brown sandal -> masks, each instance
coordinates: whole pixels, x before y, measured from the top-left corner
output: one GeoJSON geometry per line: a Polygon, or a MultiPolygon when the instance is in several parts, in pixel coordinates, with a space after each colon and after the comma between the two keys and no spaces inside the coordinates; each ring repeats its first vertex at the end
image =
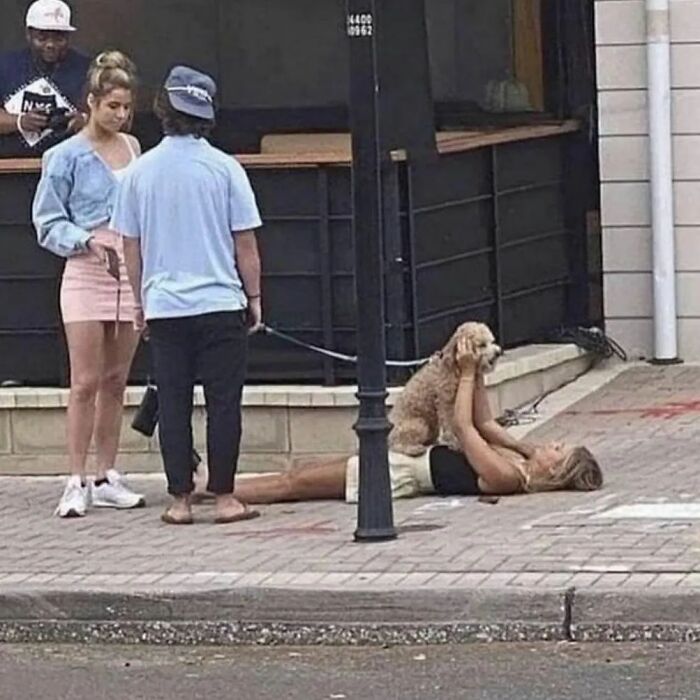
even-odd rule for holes
{"type": "Polygon", "coordinates": [[[169,509],[161,513],[161,520],[165,523],[173,525],[190,525],[194,523],[194,521],[191,515],[185,518],[176,518],[172,516],[169,509]]]}
{"type": "Polygon", "coordinates": [[[246,507],[244,510],[234,515],[225,517],[215,517],[215,523],[220,524],[226,524],[253,519],[260,516],[260,511],[250,509],[246,507]]]}

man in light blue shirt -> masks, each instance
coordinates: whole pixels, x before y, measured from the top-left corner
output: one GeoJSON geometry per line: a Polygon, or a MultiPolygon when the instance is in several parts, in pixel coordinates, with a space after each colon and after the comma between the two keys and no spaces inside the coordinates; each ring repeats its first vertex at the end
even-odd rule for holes
{"type": "Polygon", "coordinates": [[[262,322],[259,257],[254,229],[262,225],[255,199],[245,171],[235,159],[210,145],[206,138],[214,126],[216,85],[209,76],[182,65],[172,69],[155,103],[165,135],[161,143],[132,165],[120,185],[110,227],[122,234],[127,268],[136,301],[139,326],[148,327],[159,397],[159,436],[169,491],[175,500],[161,518],[170,524],[192,523],[190,497],[193,487],[191,464],[192,442],[191,418],[193,389],[197,377],[203,382],[207,412],[208,490],[216,495],[216,521],[229,522],[257,516],[232,496],[241,435],[241,395],[244,382],[248,332],[256,330],[262,322]]]}

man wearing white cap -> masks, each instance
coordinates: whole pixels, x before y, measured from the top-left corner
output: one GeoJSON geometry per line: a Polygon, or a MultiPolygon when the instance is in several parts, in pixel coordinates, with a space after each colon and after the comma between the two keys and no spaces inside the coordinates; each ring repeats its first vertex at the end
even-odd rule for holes
{"type": "Polygon", "coordinates": [[[75,28],[71,23],[71,9],[63,0],[37,0],[30,5],[26,15],[26,37],[28,46],[23,50],[0,53],[0,155],[39,155],[66,136],[82,127],[84,118],[79,110],[89,62],[88,58],[70,48],[69,39],[75,28]]]}

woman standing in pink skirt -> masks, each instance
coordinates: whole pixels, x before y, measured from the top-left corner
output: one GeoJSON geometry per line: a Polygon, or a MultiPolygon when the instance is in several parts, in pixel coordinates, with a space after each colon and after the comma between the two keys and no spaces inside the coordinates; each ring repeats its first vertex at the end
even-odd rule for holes
{"type": "Polygon", "coordinates": [[[130,490],[115,468],[122,419],[124,390],[139,336],[134,327],[134,302],[123,261],[121,238],[107,229],[119,181],[128,166],[140,153],[138,140],[122,132],[130,125],[136,86],[135,67],[121,52],[111,51],[97,55],[88,72],[88,123],[82,131],[48,151],[43,157],[42,174],[33,203],[33,219],[41,246],[67,259],[61,284],[60,307],[69,351],[71,383],[67,416],[67,434],[70,474],[55,514],[63,517],[80,517],[86,514],[88,506],[130,508],[144,505],[144,497],[130,490]],[[94,483],[88,485],[86,469],[87,453],[94,437],[96,464],[94,483]]]}

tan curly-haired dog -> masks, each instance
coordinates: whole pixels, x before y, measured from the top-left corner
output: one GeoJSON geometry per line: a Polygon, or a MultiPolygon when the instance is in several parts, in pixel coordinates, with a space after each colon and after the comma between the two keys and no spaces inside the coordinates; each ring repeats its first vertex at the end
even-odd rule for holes
{"type": "Polygon", "coordinates": [[[453,414],[460,373],[455,357],[459,339],[465,337],[475,357],[480,372],[491,371],[502,352],[488,326],[482,323],[469,322],[460,325],[445,346],[437,353],[407,383],[390,412],[389,419],[393,426],[389,436],[389,450],[413,456],[423,454],[429,445],[439,442],[456,449],[460,446],[455,436],[453,414]]]}

